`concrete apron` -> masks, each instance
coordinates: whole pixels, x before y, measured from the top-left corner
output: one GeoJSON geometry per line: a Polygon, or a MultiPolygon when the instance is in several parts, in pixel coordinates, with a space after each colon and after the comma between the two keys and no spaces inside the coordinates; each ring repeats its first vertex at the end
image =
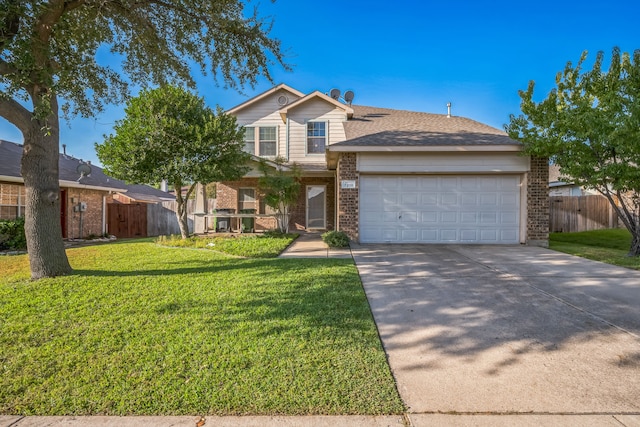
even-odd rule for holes
{"type": "Polygon", "coordinates": [[[476,413],[600,414],[640,414],[640,273],[535,247],[512,246],[410,245],[353,245],[352,251],[401,395],[412,414],[441,412],[476,413]]]}

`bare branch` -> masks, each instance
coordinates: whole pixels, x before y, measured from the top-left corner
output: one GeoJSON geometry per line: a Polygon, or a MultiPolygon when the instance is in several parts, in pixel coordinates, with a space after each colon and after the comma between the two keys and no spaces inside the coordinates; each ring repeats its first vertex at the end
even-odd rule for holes
{"type": "Polygon", "coordinates": [[[14,67],[5,61],[1,58],[0,59],[0,76],[5,76],[11,74],[16,74],[18,70],[14,67]]]}
{"type": "Polygon", "coordinates": [[[66,13],[83,5],[86,3],[86,0],[66,0],[64,6],[64,12],[66,13]]]}
{"type": "Polygon", "coordinates": [[[4,93],[0,93],[0,116],[4,118],[14,125],[25,135],[30,127],[32,117],[32,113],[16,101],[7,97],[4,93]]]}

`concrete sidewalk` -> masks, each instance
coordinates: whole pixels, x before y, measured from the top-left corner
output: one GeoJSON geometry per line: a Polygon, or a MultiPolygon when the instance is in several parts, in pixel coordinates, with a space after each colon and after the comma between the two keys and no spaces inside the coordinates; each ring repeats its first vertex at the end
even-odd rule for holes
{"type": "Polygon", "coordinates": [[[424,427],[441,426],[464,427],[473,426],[482,427],[541,426],[586,427],[600,426],[635,427],[640,426],[640,415],[611,415],[607,414],[585,415],[521,414],[494,415],[490,414],[410,414],[406,415],[376,416],[228,416],[209,416],[202,418],[194,416],[132,416],[128,417],[106,416],[78,416],[42,417],[38,416],[26,417],[0,415],[0,427],[175,427],[332,427],[337,426],[360,427],[424,427]],[[199,425],[199,421],[205,423],[199,425]]]}
{"type": "Polygon", "coordinates": [[[287,249],[280,254],[279,258],[352,258],[351,252],[350,248],[329,248],[322,240],[320,232],[303,232],[287,249]]]}

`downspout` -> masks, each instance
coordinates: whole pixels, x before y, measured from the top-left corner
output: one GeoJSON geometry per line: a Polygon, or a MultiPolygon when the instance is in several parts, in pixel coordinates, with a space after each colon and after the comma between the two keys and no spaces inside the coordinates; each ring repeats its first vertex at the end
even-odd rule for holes
{"type": "Polygon", "coordinates": [[[285,156],[287,163],[289,160],[289,150],[290,124],[290,120],[288,116],[286,120],[285,141],[285,156]]]}
{"type": "Polygon", "coordinates": [[[106,196],[103,195],[102,198],[102,233],[103,235],[106,234],[106,211],[107,205],[106,200],[106,196]]]}
{"type": "Polygon", "coordinates": [[[339,207],[339,183],[338,181],[337,166],[334,172],[334,221],[335,223],[334,228],[336,231],[340,231],[340,227],[339,226],[340,222],[338,217],[339,207]]]}

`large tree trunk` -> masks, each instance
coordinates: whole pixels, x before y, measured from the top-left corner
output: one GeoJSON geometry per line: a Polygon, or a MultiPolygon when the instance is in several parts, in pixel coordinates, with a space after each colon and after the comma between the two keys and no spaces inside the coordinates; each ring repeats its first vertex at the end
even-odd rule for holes
{"type": "Polygon", "coordinates": [[[174,184],[174,190],[176,194],[176,199],[177,205],[176,214],[181,234],[181,239],[186,239],[190,236],[189,230],[187,210],[187,202],[196,185],[197,184],[192,184],[188,190],[185,196],[182,195],[182,181],[175,181],[174,184]]]}
{"type": "Polygon", "coordinates": [[[640,235],[637,231],[636,233],[632,233],[632,240],[630,250],[628,254],[628,256],[639,256],[640,254],[640,235]]]}
{"type": "Polygon", "coordinates": [[[60,219],[60,196],[58,163],[59,157],[59,134],[57,110],[48,117],[49,131],[44,134],[42,121],[33,118],[30,130],[25,136],[24,146],[21,164],[21,171],[26,189],[25,224],[25,232],[32,279],[51,277],[68,274],[72,271],[65,252],[60,219]]]}
{"type": "Polygon", "coordinates": [[[189,236],[189,231],[187,211],[187,204],[185,200],[177,202],[177,208],[176,213],[178,221],[179,228],[181,233],[181,238],[186,240],[189,236]]]}

